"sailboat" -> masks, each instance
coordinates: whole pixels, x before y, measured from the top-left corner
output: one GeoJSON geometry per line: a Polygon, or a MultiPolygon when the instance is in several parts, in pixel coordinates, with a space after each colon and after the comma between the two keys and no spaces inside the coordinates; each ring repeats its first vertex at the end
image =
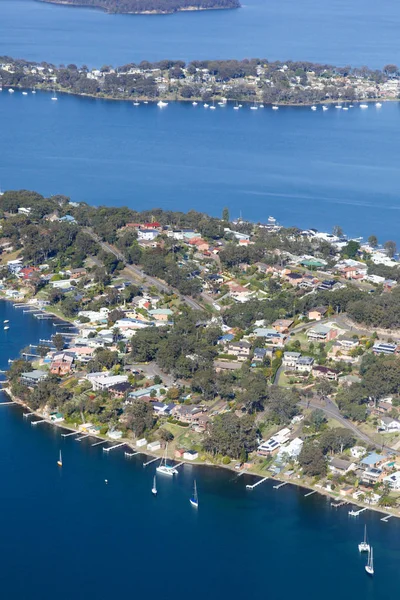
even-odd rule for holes
{"type": "Polygon", "coordinates": [[[364,533],[364,540],[360,543],[358,545],[359,552],[369,552],[370,550],[370,546],[367,542],[367,531],[366,526],[365,524],[364,533]]]}
{"type": "Polygon", "coordinates": [[[173,476],[174,474],[178,474],[178,471],[174,467],[167,464],[167,455],[168,445],[167,443],[166,448],[163,457],[162,457],[160,465],[155,470],[159,473],[168,475],[173,476]]]}
{"type": "Polygon", "coordinates": [[[6,330],[10,329],[9,328],[8,324],[7,326],[6,324],[3,329],[6,330]]]}
{"type": "Polygon", "coordinates": [[[196,480],[194,480],[194,488],[193,493],[190,499],[190,504],[196,508],[198,508],[198,496],[197,489],[196,480]]]}
{"type": "Polygon", "coordinates": [[[9,320],[7,319],[3,321],[4,324],[9,323],[9,320]]]}
{"type": "Polygon", "coordinates": [[[153,484],[152,490],[151,490],[153,495],[157,495],[156,479],[156,475],[155,477],[154,475],[153,484]]]}
{"type": "Polygon", "coordinates": [[[374,575],[373,558],[373,548],[371,547],[368,554],[368,562],[366,566],[365,567],[366,573],[372,576],[374,575]]]}
{"type": "Polygon", "coordinates": [[[62,454],[60,449],[59,460],[57,461],[57,465],[60,467],[62,467],[62,454]]]}

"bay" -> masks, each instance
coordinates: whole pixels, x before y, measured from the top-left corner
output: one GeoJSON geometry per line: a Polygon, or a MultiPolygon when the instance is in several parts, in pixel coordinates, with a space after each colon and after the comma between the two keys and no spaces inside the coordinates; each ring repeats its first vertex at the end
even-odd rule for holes
{"type": "MultiPolygon", "coordinates": [[[[15,600],[107,598],[125,596],[183,600],[189,596],[195,600],[203,599],[279,597],[304,599],[320,595],[329,600],[340,597],[385,600],[393,597],[400,583],[398,566],[400,558],[399,538],[400,524],[396,518],[384,524],[379,514],[368,511],[356,519],[348,517],[347,508],[333,509],[328,498],[315,495],[305,498],[305,490],[289,485],[275,491],[271,480],[249,492],[244,485],[254,479],[223,470],[185,465],[174,479],[158,477],[158,497],[150,494],[155,467],[142,468],[143,456],[126,459],[120,449],[106,454],[90,440],[79,442],[61,436],[61,430],[44,424],[32,427],[19,407],[0,406],[0,470],[2,483],[0,497],[0,580],[3,597],[15,600]],[[363,523],[367,524],[375,555],[375,578],[369,578],[364,571],[365,556],[358,553],[357,544],[363,538],[363,523]],[[197,480],[200,504],[197,512],[189,503],[194,476],[197,480]],[[60,447],[63,452],[63,469],[56,464],[60,447]]],[[[53,328],[49,321],[38,321],[8,303],[0,302],[0,321],[10,319],[9,332],[0,331],[0,369],[7,369],[8,356],[17,357],[19,347],[51,335],[53,328]]]]}
{"type": "Polygon", "coordinates": [[[367,65],[373,68],[381,68],[389,62],[400,63],[400,45],[398,33],[400,26],[400,4],[391,0],[351,0],[303,0],[299,2],[295,0],[244,0],[241,10],[192,12],[169,15],[110,15],[98,10],[51,5],[31,0],[0,0],[0,54],[33,60],[67,64],[72,63],[99,67],[105,64],[119,65],[142,60],[158,60],[167,58],[189,60],[197,59],[246,58],[257,57],[272,60],[306,60],[356,66],[367,65]]]}
{"type": "Polygon", "coordinates": [[[380,110],[373,103],[365,111],[356,106],[346,112],[331,106],[329,110],[289,107],[274,111],[269,107],[252,112],[247,106],[236,112],[229,106],[212,111],[182,103],[171,103],[163,110],[152,104],[135,107],[130,103],[103,101],[60,95],[58,102],[51,102],[51,94],[42,92],[24,97],[19,90],[10,95],[4,90],[0,97],[0,184],[5,189],[33,189],[45,194],[63,193],[78,201],[85,201],[94,205],[124,205],[140,210],[155,207],[184,211],[195,209],[220,217],[224,206],[228,206],[232,218],[239,216],[255,221],[266,221],[271,214],[286,226],[313,227],[329,231],[337,223],[350,235],[377,235],[380,240],[399,239],[397,223],[400,205],[398,178],[398,157],[400,133],[399,103],[385,103],[380,110]]]}

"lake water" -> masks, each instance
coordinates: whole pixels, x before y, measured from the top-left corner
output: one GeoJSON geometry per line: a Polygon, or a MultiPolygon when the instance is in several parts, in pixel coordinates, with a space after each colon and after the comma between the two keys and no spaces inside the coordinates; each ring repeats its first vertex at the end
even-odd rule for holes
{"type": "Polygon", "coordinates": [[[211,111],[188,104],[170,103],[164,110],[150,104],[135,107],[130,103],[103,101],[64,96],[52,103],[50,93],[23,96],[19,90],[12,94],[0,93],[0,182],[4,189],[34,189],[46,194],[65,193],[76,201],[84,201],[96,205],[104,204],[125,205],[138,209],[153,207],[175,210],[198,209],[220,217],[224,205],[230,208],[231,218],[239,216],[256,221],[266,221],[271,214],[285,225],[331,230],[338,223],[351,235],[376,235],[383,241],[389,239],[399,240],[397,221],[400,207],[398,180],[398,154],[400,134],[399,103],[386,103],[378,110],[373,103],[366,111],[356,106],[346,112],[332,107],[324,113],[320,107],[315,113],[308,108],[283,108],[273,112],[270,107],[253,111],[246,107],[236,112],[231,106],[211,111]]]}
{"type": "MultiPolygon", "coordinates": [[[[333,509],[328,499],[315,495],[305,498],[305,491],[290,485],[275,491],[271,480],[249,492],[244,485],[254,479],[221,470],[185,465],[173,480],[159,476],[157,498],[150,493],[155,467],[142,468],[143,456],[126,459],[120,450],[105,454],[100,447],[91,447],[95,440],[76,441],[72,438],[62,438],[60,430],[43,424],[32,427],[19,407],[0,406],[0,470],[2,481],[0,500],[0,580],[3,597],[15,600],[59,600],[124,597],[192,600],[231,598],[297,598],[301,600],[320,595],[326,600],[360,598],[375,600],[394,598],[399,585],[400,523],[396,518],[382,524],[380,515],[368,512],[356,519],[349,517],[346,508],[333,509]],[[371,580],[364,571],[365,555],[359,556],[357,545],[362,538],[365,522],[374,547],[376,576],[371,580]],[[188,504],[195,476],[199,492],[199,510],[194,509],[188,504]],[[63,452],[63,470],[56,465],[60,447],[63,452]]],[[[10,319],[10,331],[0,333],[0,369],[6,369],[9,356],[17,356],[19,347],[51,335],[53,328],[48,321],[39,321],[0,301],[0,321],[10,319]]]]}
{"type": "Polygon", "coordinates": [[[381,68],[389,62],[400,63],[400,4],[391,0],[334,0],[285,0],[243,0],[243,9],[228,11],[205,11],[201,13],[184,13],[172,15],[108,15],[101,11],[50,5],[30,0],[0,0],[0,54],[40,61],[44,60],[56,63],[85,63],[91,66],[107,64],[121,65],[134,61],[170,58],[187,60],[210,58],[239,58],[260,57],[272,60],[309,60],[343,65],[352,64],[381,68]]]}

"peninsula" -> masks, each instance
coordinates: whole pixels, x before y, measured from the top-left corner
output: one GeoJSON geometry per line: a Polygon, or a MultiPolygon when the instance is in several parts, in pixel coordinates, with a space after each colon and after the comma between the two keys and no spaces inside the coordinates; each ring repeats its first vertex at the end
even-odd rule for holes
{"type": "Polygon", "coordinates": [[[338,67],[306,62],[270,62],[266,59],[193,61],[188,64],[178,60],[164,60],[153,63],[143,61],[138,64],[131,63],[120,67],[105,66],[91,70],[85,66],[79,67],[73,64],[57,66],[45,62],[37,63],[0,56],[0,86],[11,88],[33,88],[64,92],[84,96],[137,102],[144,101],[185,101],[211,103],[228,101],[253,103],[305,105],[389,99],[398,99],[400,92],[400,72],[398,67],[390,63],[381,70],[372,70],[365,68],[338,67]]]}
{"type": "Polygon", "coordinates": [[[50,421],[110,440],[119,440],[160,457],[166,443],[175,458],[235,467],[264,477],[277,476],[355,502],[398,512],[400,481],[400,358],[400,270],[395,242],[387,240],[381,246],[373,233],[365,243],[346,237],[339,225],[330,233],[281,227],[271,216],[266,224],[232,220],[226,207],[220,219],[192,211],[185,214],[157,209],[140,212],[124,207],[92,207],[60,195],[47,198],[30,191],[7,191],[0,196],[1,297],[26,304],[42,319],[48,311],[72,322],[76,332],[58,327],[51,339],[21,350],[21,359],[14,360],[7,375],[9,394],[50,421]]]}
{"type": "Polygon", "coordinates": [[[96,8],[104,10],[108,13],[133,14],[169,14],[182,11],[192,11],[222,9],[235,9],[241,6],[239,0],[40,0],[40,1],[54,4],[81,7],[96,8]]]}

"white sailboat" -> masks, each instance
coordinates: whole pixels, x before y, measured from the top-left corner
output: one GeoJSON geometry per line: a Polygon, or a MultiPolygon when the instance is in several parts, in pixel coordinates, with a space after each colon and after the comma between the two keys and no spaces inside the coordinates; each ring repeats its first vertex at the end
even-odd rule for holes
{"type": "Polygon", "coordinates": [[[199,104],[195,101],[193,101],[192,104],[193,106],[197,106],[199,104]]]}
{"type": "Polygon", "coordinates": [[[7,319],[3,321],[4,324],[9,323],[9,320],[7,319]]]}
{"type": "Polygon", "coordinates": [[[373,558],[373,548],[371,547],[368,554],[368,562],[366,566],[365,567],[366,573],[372,576],[374,575],[373,558]]]}
{"type": "Polygon", "coordinates": [[[367,530],[365,525],[364,532],[364,540],[360,543],[358,545],[359,552],[369,552],[370,550],[370,546],[367,542],[367,530]]]}
{"type": "Polygon", "coordinates": [[[168,106],[168,102],[163,102],[161,99],[157,104],[158,107],[163,108],[167,106],[168,106]]]}
{"type": "Polygon", "coordinates": [[[273,105],[272,108],[272,110],[276,110],[275,111],[279,110],[279,107],[275,105],[273,105]]]}
{"type": "Polygon", "coordinates": [[[156,475],[155,477],[154,475],[153,482],[152,490],[151,490],[153,495],[157,495],[156,479],[156,475]]]}
{"type": "Polygon", "coordinates": [[[171,476],[178,474],[177,468],[176,470],[174,466],[167,465],[167,455],[168,445],[167,443],[166,448],[164,454],[159,465],[156,470],[159,473],[171,476]]]}
{"type": "Polygon", "coordinates": [[[60,467],[62,467],[63,463],[62,462],[62,454],[60,449],[59,460],[57,461],[57,465],[60,467]]]}
{"type": "Polygon", "coordinates": [[[3,329],[5,330],[8,330],[9,328],[9,326],[7,325],[6,326],[5,325],[3,329]]]}
{"type": "Polygon", "coordinates": [[[194,488],[193,493],[190,499],[190,504],[196,508],[198,508],[198,496],[197,489],[196,480],[194,480],[194,488]]]}

